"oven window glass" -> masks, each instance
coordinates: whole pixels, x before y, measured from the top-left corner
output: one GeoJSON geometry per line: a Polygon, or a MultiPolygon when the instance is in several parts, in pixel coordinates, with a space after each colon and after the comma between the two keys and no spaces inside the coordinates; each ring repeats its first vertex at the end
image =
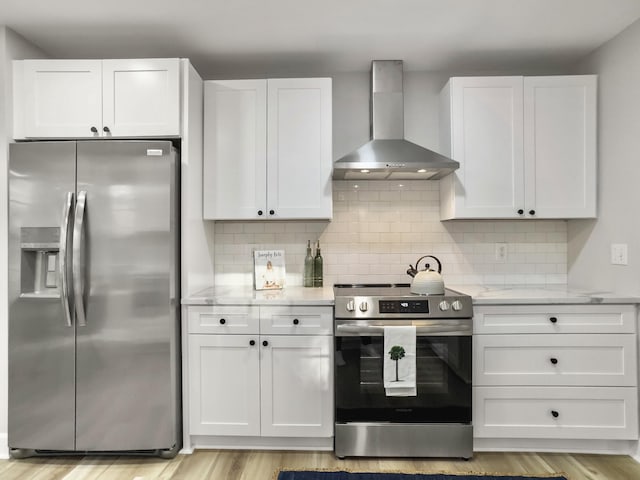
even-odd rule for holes
{"type": "Polygon", "coordinates": [[[472,402],[471,366],[471,336],[418,336],[416,344],[416,371],[417,395],[409,397],[386,396],[383,382],[384,340],[382,336],[336,337],[335,368],[336,422],[391,422],[470,423],[472,402]]]}

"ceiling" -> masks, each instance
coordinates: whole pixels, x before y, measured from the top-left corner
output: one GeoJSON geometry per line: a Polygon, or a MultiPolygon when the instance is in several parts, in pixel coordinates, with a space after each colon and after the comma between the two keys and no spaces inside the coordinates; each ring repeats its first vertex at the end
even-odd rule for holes
{"type": "Polygon", "coordinates": [[[204,79],[233,75],[263,75],[328,74],[332,72],[369,71],[371,59],[402,59],[407,71],[477,71],[560,66],[574,63],[616,35],[640,17],[640,0],[111,0],[107,1],[87,0],[1,0],[0,22],[27,38],[53,57],[62,58],[189,57],[204,79]]]}

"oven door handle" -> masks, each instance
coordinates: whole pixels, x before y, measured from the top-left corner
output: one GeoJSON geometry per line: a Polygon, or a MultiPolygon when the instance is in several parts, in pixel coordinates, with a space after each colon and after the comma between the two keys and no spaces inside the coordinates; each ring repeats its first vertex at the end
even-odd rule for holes
{"type": "MultiPolygon", "coordinates": [[[[471,336],[471,325],[454,325],[450,324],[438,324],[426,326],[416,326],[416,336],[471,336]]],[[[384,336],[384,326],[350,325],[336,325],[336,336],[384,336]]]]}

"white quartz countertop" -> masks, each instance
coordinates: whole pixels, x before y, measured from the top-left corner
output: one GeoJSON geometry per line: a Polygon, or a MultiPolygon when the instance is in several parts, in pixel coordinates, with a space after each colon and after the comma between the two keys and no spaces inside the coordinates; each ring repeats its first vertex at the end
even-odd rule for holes
{"type": "MultiPolygon", "coordinates": [[[[640,296],[628,295],[570,288],[566,285],[447,285],[447,288],[472,296],[474,305],[537,304],[640,304],[640,296]]],[[[204,289],[182,300],[182,305],[236,305],[240,304],[263,305],[334,305],[333,285],[320,288],[307,288],[299,286],[286,287],[281,290],[266,290],[256,291],[250,286],[217,286],[204,289]]]]}
{"type": "Polygon", "coordinates": [[[619,304],[640,303],[640,296],[615,294],[616,293],[585,290],[570,288],[566,285],[447,285],[447,288],[472,296],[474,305],[523,304],[619,304]]]}
{"type": "Polygon", "coordinates": [[[293,286],[275,290],[264,290],[256,291],[250,286],[215,286],[200,291],[182,300],[182,305],[234,305],[241,304],[264,305],[334,305],[333,287],[307,288],[300,286],[293,286]]]}

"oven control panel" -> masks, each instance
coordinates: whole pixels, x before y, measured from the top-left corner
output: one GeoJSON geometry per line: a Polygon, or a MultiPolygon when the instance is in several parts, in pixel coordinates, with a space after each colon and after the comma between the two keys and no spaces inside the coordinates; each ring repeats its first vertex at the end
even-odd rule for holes
{"type": "Polygon", "coordinates": [[[418,314],[420,313],[429,314],[429,303],[425,300],[379,300],[379,311],[381,314],[390,313],[418,314]]]}
{"type": "Polygon", "coordinates": [[[462,296],[434,296],[418,298],[360,296],[335,296],[335,319],[373,319],[377,318],[410,319],[451,319],[472,318],[473,312],[471,298],[462,296]]]}

